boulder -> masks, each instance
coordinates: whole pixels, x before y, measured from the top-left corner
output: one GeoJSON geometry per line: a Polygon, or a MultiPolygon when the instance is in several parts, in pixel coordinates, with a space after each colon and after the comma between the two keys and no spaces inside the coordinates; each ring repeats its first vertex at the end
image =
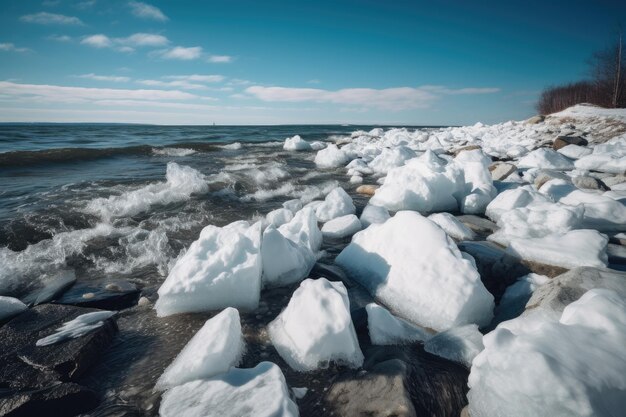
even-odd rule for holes
{"type": "Polygon", "coordinates": [[[480,145],[468,145],[452,150],[453,155],[456,156],[461,153],[467,151],[477,150],[481,150],[482,149],[480,145]]]}
{"type": "Polygon", "coordinates": [[[72,305],[83,307],[110,310],[119,310],[133,306],[136,304],[139,297],[139,290],[136,285],[127,281],[117,280],[93,284],[80,282],[76,284],[64,293],[61,297],[54,301],[54,303],[72,305]]]}
{"type": "Polygon", "coordinates": [[[356,188],[357,193],[369,196],[373,196],[379,187],[375,185],[365,184],[363,184],[356,188]]]}
{"type": "Polygon", "coordinates": [[[580,189],[601,190],[606,191],[610,188],[601,180],[593,177],[587,176],[577,176],[572,179],[573,184],[580,189]]]}
{"type": "Polygon", "coordinates": [[[499,162],[493,164],[489,166],[489,170],[494,181],[502,181],[517,170],[516,166],[509,163],[499,162]]]}
{"type": "Polygon", "coordinates": [[[534,180],[535,189],[539,189],[547,182],[554,179],[558,179],[570,182],[570,177],[563,173],[555,170],[547,169],[542,169],[536,173],[534,180]]]}
{"type": "Polygon", "coordinates": [[[98,402],[98,397],[94,392],[82,386],[72,383],[61,383],[44,389],[27,391],[12,394],[4,397],[0,397],[0,417],[27,417],[52,415],[60,417],[69,417],[86,412],[97,406],[98,402]]]}
{"type": "Polygon", "coordinates": [[[466,226],[473,231],[479,235],[486,236],[491,234],[498,230],[497,224],[493,222],[488,219],[473,215],[466,214],[455,217],[460,221],[466,226]]]}
{"type": "Polygon", "coordinates": [[[26,295],[22,300],[26,305],[37,305],[49,302],[59,297],[76,282],[75,272],[68,270],[63,270],[44,281],[44,285],[26,295]]]}
{"type": "Polygon", "coordinates": [[[582,137],[578,136],[558,136],[553,143],[553,149],[556,150],[560,149],[568,145],[584,146],[588,145],[588,141],[582,137]]]}

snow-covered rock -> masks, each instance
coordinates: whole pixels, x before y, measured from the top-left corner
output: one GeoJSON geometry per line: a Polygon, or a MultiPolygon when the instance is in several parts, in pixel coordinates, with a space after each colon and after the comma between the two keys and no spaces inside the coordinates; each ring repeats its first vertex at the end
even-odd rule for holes
{"type": "Polygon", "coordinates": [[[554,319],[540,315],[523,316],[504,322],[483,338],[485,348],[473,361],[468,384],[470,388],[468,396],[471,417],[503,416],[512,417],[549,416],[566,416],[605,417],[622,415],[626,407],[626,363],[623,350],[626,343],[626,302],[613,291],[601,289],[593,289],[565,308],[561,316],[554,319]]]}
{"type": "Polygon", "coordinates": [[[552,149],[540,148],[531,152],[519,160],[517,166],[520,168],[536,168],[560,170],[570,170],[574,169],[574,164],[570,159],[552,149]]]}
{"type": "Polygon", "coordinates": [[[289,389],[280,368],[271,362],[261,362],[256,367],[248,369],[233,368],[227,373],[207,379],[195,380],[168,390],[163,396],[159,411],[160,417],[299,417],[299,412],[297,406],[290,397],[289,389]]]}
{"type": "Polygon", "coordinates": [[[607,153],[593,153],[593,154],[582,157],[575,162],[575,167],[578,169],[592,171],[604,172],[616,174],[622,174],[626,172],[626,155],[619,155],[607,153]]]}
{"type": "Polygon", "coordinates": [[[337,187],[326,195],[324,202],[316,208],[316,213],[317,219],[321,222],[326,222],[335,218],[346,215],[355,213],[356,209],[350,196],[346,193],[344,189],[340,187],[337,187]]]}
{"type": "Polygon", "coordinates": [[[450,213],[442,212],[444,213],[434,213],[427,217],[429,219],[440,227],[451,237],[458,240],[473,240],[477,237],[475,233],[450,213]]]}
{"type": "Polygon", "coordinates": [[[336,145],[331,143],[324,149],[318,151],[315,157],[315,163],[318,167],[323,168],[334,168],[343,166],[347,164],[349,160],[348,156],[343,150],[338,148],[336,145]]]}
{"type": "Polygon", "coordinates": [[[317,220],[314,210],[310,208],[304,208],[297,212],[293,219],[288,223],[282,225],[278,229],[281,234],[298,245],[309,248],[313,252],[317,252],[321,246],[322,240],[322,234],[318,227],[317,220]]]}
{"type": "Polygon", "coordinates": [[[159,390],[168,389],[198,379],[204,379],[227,372],[230,368],[239,364],[244,350],[244,342],[241,327],[239,314],[236,309],[229,307],[207,321],[185,346],[174,360],[166,369],[157,382],[155,388],[159,390]]]}
{"type": "Polygon", "coordinates": [[[369,204],[364,207],[364,208],[361,214],[360,221],[362,225],[362,228],[367,228],[369,225],[383,223],[390,218],[390,214],[386,208],[369,204]]]}
{"type": "Polygon", "coordinates": [[[371,303],[366,306],[366,310],[368,318],[368,328],[369,334],[372,344],[377,345],[394,345],[418,341],[424,341],[429,339],[433,334],[400,318],[394,316],[387,310],[383,307],[375,303],[371,303]]]}
{"type": "Polygon", "coordinates": [[[437,334],[425,342],[424,348],[427,352],[462,364],[469,368],[473,360],[484,348],[482,339],[483,337],[482,333],[478,330],[478,326],[474,324],[470,324],[464,326],[456,327],[437,334]]]}
{"type": "Polygon", "coordinates": [[[361,230],[361,223],[356,215],[352,214],[342,216],[331,220],[324,224],[321,230],[323,236],[330,238],[342,238],[350,236],[361,230]]]}
{"type": "Polygon", "coordinates": [[[355,330],[351,320],[347,290],[341,282],[331,282],[323,278],[305,280],[293,294],[287,306],[274,321],[269,324],[268,328],[271,340],[279,354],[296,371],[308,371],[326,367],[331,360],[355,368],[362,366],[363,356],[358,343],[355,330]]]}
{"type": "Polygon", "coordinates": [[[295,243],[286,237],[272,226],[268,226],[263,233],[261,249],[262,259],[262,277],[263,285],[267,287],[274,287],[292,284],[300,281],[308,275],[314,264],[316,259],[311,249],[307,246],[295,243]]]}
{"type": "Polygon", "coordinates": [[[8,319],[24,311],[28,308],[23,302],[18,299],[12,297],[4,296],[0,296],[0,322],[8,319]]]}
{"type": "Polygon", "coordinates": [[[311,144],[304,140],[298,135],[286,139],[283,146],[283,150],[294,151],[307,151],[312,150],[311,144]]]}
{"type": "Polygon", "coordinates": [[[593,149],[583,146],[571,144],[563,147],[556,151],[561,154],[571,159],[579,159],[583,157],[592,153],[593,149]]]}
{"type": "Polygon", "coordinates": [[[261,284],[262,262],[260,249],[261,243],[261,221],[251,225],[245,221],[237,221],[221,228],[211,225],[204,228],[201,232],[198,240],[192,243],[188,250],[175,264],[165,281],[158,290],[159,298],[156,303],[157,316],[161,317],[179,313],[216,310],[228,307],[234,307],[254,310],[258,306],[261,284]]]}
{"type": "Polygon", "coordinates": [[[445,330],[456,326],[473,323],[485,326],[490,322],[494,305],[493,297],[482,284],[479,274],[471,263],[463,257],[455,244],[439,226],[415,212],[401,211],[383,224],[373,225],[355,235],[350,243],[335,260],[347,273],[361,283],[378,299],[399,316],[421,326],[438,330],[445,330]]]}
{"type": "Polygon", "coordinates": [[[596,230],[573,230],[561,235],[550,235],[539,238],[519,238],[511,239],[507,251],[523,259],[545,264],[569,268],[581,266],[606,267],[608,262],[607,250],[608,238],[596,230]]]}

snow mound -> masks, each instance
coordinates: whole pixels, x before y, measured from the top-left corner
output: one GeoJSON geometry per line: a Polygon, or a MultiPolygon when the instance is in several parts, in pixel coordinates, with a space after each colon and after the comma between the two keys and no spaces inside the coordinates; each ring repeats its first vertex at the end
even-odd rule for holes
{"type": "Polygon", "coordinates": [[[351,320],[347,290],[341,282],[331,282],[323,278],[305,280],[293,294],[287,306],[274,321],[269,324],[268,328],[271,340],[279,354],[296,371],[310,371],[327,366],[331,360],[355,368],[361,367],[363,360],[363,356],[358,343],[355,330],[351,320]]]}
{"type": "Polygon", "coordinates": [[[253,310],[257,307],[260,295],[262,264],[260,248],[261,244],[261,221],[251,225],[245,221],[237,221],[221,228],[211,225],[204,228],[201,232],[198,240],[194,241],[186,252],[174,265],[165,281],[158,290],[159,298],[156,303],[157,316],[161,317],[179,313],[217,310],[227,307],[235,307],[253,310]]]}
{"type": "Polygon", "coordinates": [[[396,317],[383,307],[375,303],[371,303],[366,306],[366,310],[368,318],[368,326],[369,334],[372,344],[377,345],[394,345],[419,341],[424,341],[428,339],[432,336],[429,332],[402,319],[396,317]]]}
{"type": "Polygon", "coordinates": [[[497,197],[493,199],[487,207],[485,214],[493,221],[498,222],[502,214],[514,209],[527,206],[535,202],[550,202],[551,200],[545,196],[527,187],[521,187],[516,189],[506,190],[497,195],[497,197]]]}
{"type": "Polygon", "coordinates": [[[351,198],[342,187],[336,187],[326,196],[324,202],[316,208],[316,213],[317,219],[321,222],[326,222],[335,218],[346,215],[355,213],[356,209],[351,198]]]}
{"type": "Polygon", "coordinates": [[[519,160],[517,166],[520,168],[535,168],[561,170],[570,170],[574,169],[574,164],[570,159],[559,153],[553,150],[544,148],[540,148],[531,152],[519,160]]]}
{"type": "Polygon", "coordinates": [[[608,238],[604,235],[594,230],[573,230],[561,235],[550,235],[539,238],[517,238],[511,240],[507,251],[526,260],[567,268],[573,268],[579,266],[606,267],[608,262],[607,250],[608,238]]]}
{"type": "Polygon", "coordinates": [[[579,300],[565,307],[560,319],[539,315],[522,316],[503,323],[483,338],[485,348],[473,361],[468,384],[470,388],[468,395],[470,414],[474,417],[500,416],[517,417],[546,416],[566,416],[605,417],[622,415],[626,407],[626,363],[623,350],[626,343],[626,302],[613,291],[602,289],[593,289],[584,294],[579,300]]]}
{"type": "Polygon", "coordinates": [[[308,275],[316,260],[314,254],[308,246],[300,245],[295,243],[283,235],[276,229],[272,226],[268,226],[263,234],[261,249],[263,269],[262,280],[265,287],[274,287],[292,284],[300,281],[308,275]]]}
{"type": "Polygon", "coordinates": [[[391,169],[396,167],[403,166],[407,160],[414,158],[418,155],[413,150],[405,146],[400,146],[390,149],[386,148],[367,165],[375,172],[385,174],[391,169]]]}
{"type": "Polygon", "coordinates": [[[331,143],[324,149],[319,150],[316,155],[314,160],[316,165],[321,168],[334,168],[343,166],[347,164],[349,160],[348,156],[343,150],[339,149],[336,145],[331,143]]]}
{"type": "Polygon", "coordinates": [[[278,229],[281,234],[296,244],[302,246],[309,248],[313,252],[319,251],[322,241],[322,234],[318,227],[317,220],[315,213],[312,208],[304,208],[297,212],[293,219],[288,223],[282,225],[278,229]]]}
{"type": "Polygon", "coordinates": [[[95,312],[87,313],[79,316],[72,320],[63,324],[60,328],[56,329],[56,332],[46,337],[37,340],[36,346],[46,346],[62,342],[66,340],[80,337],[103,325],[104,321],[115,315],[116,311],[97,311],[95,312]]]}
{"type": "Polygon", "coordinates": [[[427,352],[462,364],[470,368],[473,360],[483,349],[483,334],[478,330],[478,326],[473,324],[453,328],[437,334],[424,343],[424,348],[427,352]]]}
{"type": "Polygon", "coordinates": [[[174,360],[166,369],[157,382],[155,388],[159,390],[168,389],[198,379],[203,379],[227,372],[230,368],[239,364],[244,350],[244,342],[242,334],[239,314],[236,309],[229,307],[207,321],[185,346],[174,360]]]}
{"type": "Polygon", "coordinates": [[[366,228],[372,224],[376,224],[383,223],[390,218],[390,214],[386,208],[369,204],[366,205],[361,214],[360,220],[362,228],[366,228]]]}
{"type": "Polygon", "coordinates": [[[28,308],[23,302],[18,299],[12,297],[4,296],[0,296],[0,322],[10,318],[28,309],[28,308]]]}
{"type": "Polygon", "coordinates": [[[352,235],[361,230],[361,223],[356,215],[352,214],[338,217],[329,221],[323,225],[321,231],[324,237],[333,238],[343,238],[352,235]]]}
{"type": "Polygon", "coordinates": [[[455,217],[452,214],[443,212],[444,213],[438,213],[432,214],[427,218],[440,227],[451,237],[458,240],[473,240],[476,238],[476,234],[455,217]]]}
{"type": "Polygon", "coordinates": [[[304,140],[298,135],[286,139],[283,146],[283,150],[294,151],[308,151],[312,150],[311,144],[304,140]]]}
{"type": "Polygon", "coordinates": [[[484,326],[490,322],[494,304],[493,297],[482,284],[478,273],[470,261],[464,259],[456,245],[439,226],[415,212],[401,211],[383,224],[373,225],[355,235],[350,244],[336,257],[336,262],[347,271],[349,275],[366,287],[368,291],[399,316],[423,327],[442,330],[470,323],[475,323],[484,326]]]}
{"type": "Polygon", "coordinates": [[[192,381],[168,390],[163,396],[159,412],[160,417],[299,417],[299,412],[297,406],[290,398],[289,390],[284,377],[279,367],[271,362],[261,362],[256,367],[248,369],[233,368],[225,374],[208,379],[192,381]]]}

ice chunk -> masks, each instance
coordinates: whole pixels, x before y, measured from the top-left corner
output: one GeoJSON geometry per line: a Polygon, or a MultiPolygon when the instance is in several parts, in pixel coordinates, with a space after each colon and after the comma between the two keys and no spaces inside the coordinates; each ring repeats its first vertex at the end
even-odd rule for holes
{"type": "Polygon", "coordinates": [[[163,396],[159,412],[160,417],[298,417],[299,413],[297,406],[290,398],[289,390],[284,377],[279,367],[271,362],[261,362],[255,368],[245,369],[233,368],[225,374],[204,380],[196,380],[170,389],[163,396]]]}
{"type": "Polygon", "coordinates": [[[599,154],[593,153],[593,154],[582,157],[575,162],[575,168],[584,170],[604,172],[616,174],[623,174],[626,170],[626,155],[606,154],[599,154]]]}
{"type": "Polygon", "coordinates": [[[464,196],[461,201],[460,208],[462,213],[475,214],[479,214],[484,213],[487,206],[498,193],[493,185],[491,173],[488,168],[491,163],[491,159],[480,150],[463,151],[455,158],[455,162],[463,167],[465,185],[464,196]]]}
{"type": "Polygon", "coordinates": [[[440,227],[451,237],[458,240],[473,240],[476,238],[476,234],[455,217],[452,214],[443,212],[444,213],[438,213],[432,214],[427,218],[440,227]]]}
{"type": "Polygon", "coordinates": [[[104,321],[115,315],[116,311],[98,311],[94,312],[88,313],[79,316],[72,320],[63,324],[60,328],[56,329],[56,333],[50,335],[36,341],[36,346],[46,346],[58,343],[66,340],[80,337],[103,325],[104,321]]]}
{"type": "Polygon", "coordinates": [[[588,155],[592,153],[592,149],[582,146],[572,144],[562,147],[556,151],[560,153],[571,159],[578,159],[584,156],[588,155]]]}
{"type": "Polygon", "coordinates": [[[383,224],[373,225],[355,235],[350,244],[336,257],[336,262],[395,313],[417,325],[438,330],[445,330],[456,326],[473,323],[485,326],[490,322],[494,305],[493,297],[482,284],[479,274],[470,262],[464,258],[454,243],[439,226],[415,212],[401,211],[383,224]]]}
{"type": "Polygon", "coordinates": [[[297,199],[293,199],[287,201],[282,204],[285,209],[289,210],[294,214],[301,210],[303,206],[301,200],[297,199]]]}
{"type": "Polygon", "coordinates": [[[340,187],[336,187],[327,195],[323,203],[316,208],[316,215],[319,221],[324,222],[331,220],[338,217],[350,214],[354,214],[356,210],[351,197],[340,187]]]}
{"type": "Polygon", "coordinates": [[[293,219],[294,213],[290,210],[285,208],[281,208],[272,211],[267,214],[266,219],[269,224],[275,226],[273,227],[278,227],[286,223],[287,223],[293,219]]]}
{"type": "Polygon", "coordinates": [[[308,275],[316,260],[314,254],[308,246],[300,245],[295,243],[283,235],[276,229],[272,226],[268,226],[263,234],[261,250],[263,266],[263,271],[262,280],[264,285],[268,287],[274,287],[292,284],[300,281],[308,275]]]}
{"type": "Polygon", "coordinates": [[[333,168],[343,166],[347,164],[349,160],[348,156],[343,150],[339,149],[336,145],[331,143],[324,149],[318,151],[315,157],[315,163],[318,167],[325,168],[333,168]]]}
{"type": "Polygon", "coordinates": [[[198,240],[192,243],[188,250],[175,264],[165,281],[158,290],[159,298],[156,303],[157,316],[161,317],[179,313],[216,310],[228,307],[235,307],[253,310],[257,307],[260,295],[262,264],[260,249],[261,243],[261,221],[251,226],[245,221],[237,221],[221,228],[211,225],[204,228],[201,232],[198,240]]]}
{"type": "Polygon", "coordinates": [[[400,146],[390,149],[385,149],[368,164],[371,169],[375,172],[385,174],[392,168],[398,167],[404,165],[407,160],[414,158],[418,155],[413,150],[405,146],[400,146]]]}
{"type": "Polygon", "coordinates": [[[537,192],[525,187],[521,187],[504,191],[491,201],[491,202],[486,209],[486,216],[496,222],[497,222],[502,214],[516,208],[525,207],[534,202],[549,202],[552,200],[537,192]]]}
{"type": "Polygon", "coordinates": [[[310,144],[306,141],[302,139],[298,134],[294,136],[286,139],[283,146],[283,150],[294,151],[308,151],[312,149],[310,144]]]}
{"type": "Polygon", "coordinates": [[[596,229],[602,231],[626,231],[626,206],[623,202],[617,201],[605,195],[574,189],[560,198],[558,202],[572,206],[581,205],[584,209],[583,227],[596,229]]]}
{"type": "Polygon", "coordinates": [[[0,322],[10,318],[28,309],[26,305],[18,299],[12,297],[4,296],[0,296],[0,322]]]}
{"type": "Polygon", "coordinates": [[[229,307],[207,321],[185,346],[174,360],[166,369],[157,382],[155,388],[159,390],[168,389],[198,379],[204,379],[227,372],[230,368],[239,364],[244,350],[244,342],[242,334],[239,314],[236,309],[229,307]]]}
{"type": "Polygon", "coordinates": [[[484,348],[482,339],[483,337],[482,333],[478,330],[478,326],[474,324],[470,324],[464,326],[456,327],[437,334],[424,343],[424,348],[427,352],[462,364],[469,368],[473,360],[484,348]]]}
{"type": "Polygon", "coordinates": [[[297,212],[293,219],[289,222],[279,227],[278,229],[281,234],[298,245],[307,247],[313,252],[319,251],[322,241],[322,234],[318,227],[315,212],[310,208],[304,208],[297,212]]]}
{"type": "Polygon", "coordinates": [[[533,151],[519,160],[518,165],[519,168],[536,168],[562,170],[570,170],[574,169],[574,164],[570,159],[559,153],[553,150],[544,148],[540,148],[533,151]]]}
{"type": "Polygon", "coordinates": [[[335,238],[342,238],[353,235],[355,233],[361,230],[361,223],[354,213],[344,216],[338,217],[325,223],[322,228],[321,231],[324,237],[335,238]]]}
{"type": "Polygon", "coordinates": [[[372,344],[377,345],[394,345],[411,342],[420,341],[425,341],[433,335],[427,331],[404,320],[396,317],[383,307],[375,303],[371,303],[366,306],[368,321],[368,326],[369,334],[372,344]]]}
{"type": "Polygon", "coordinates": [[[613,291],[601,289],[593,289],[565,308],[559,320],[541,315],[525,315],[503,323],[483,338],[485,348],[473,361],[468,384],[470,388],[468,396],[471,417],[503,416],[514,417],[547,416],[586,416],[605,417],[622,415],[626,407],[626,362],[624,358],[624,347],[626,343],[626,302],[613,291]]]}
{"type": "Polygon", "coordinates": [[[360,219],[363,228],[367,228],[369,225],[374,224],[383,223],[390,218],[389,212],[386,208],[369,204],[363,209],[360,219]]]}
{"type": "Polygon", "coordinates": [[[287,306],[274,321],[269,324],[268,328],[271,340],[279,354],[296,371],[308,371],[327,366],[331,360],[355,368],[360,367],[364,359],[358,343],[355,330],[351,320],[347,290],[341,282],[331,282],[323,278],[305,280],[293,294],[287,306]]]}
{"type": "Polygon", "coordinates": [[[606,267],[608,260],[607,251],[608,237],[594,230],[573,230],[561,235],[550,235],[539,238],[519,238],[511,240],[507,251],[524,259],[540,263],[568,268],[583,266],[606,267]]]}

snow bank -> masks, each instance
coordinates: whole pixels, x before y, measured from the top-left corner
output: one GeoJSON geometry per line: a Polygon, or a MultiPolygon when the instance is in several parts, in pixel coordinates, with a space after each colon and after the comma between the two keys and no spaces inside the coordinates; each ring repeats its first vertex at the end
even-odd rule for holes
{"type": "Polygon", "coordinates": [[[469,381],[469,411],[472,417],[502,416],[515,417],[546,416],[568,416],[605,417],[622,415],[626,407],[626,363],[623,350],[626,343],[626,302],[613,291],[601,289],[593,289],[584,294],[579,300],[567,306],[558,321],[542,315],[522,316],[501,324],[483,339],[485,348],[473,361],[469,381]]]}
{"type": "Polygon", "coordinates": [[[317,219],[321,222],[326,222],[335,218],[346,215],[355,213],[356,209],[351,198],[342,187],[336,187],[326,196],[324,202],[316,208],[316,213],[317,219]]]}
{"type": "Polygon", "coordinates": [[[318,167],[323,168],[333,168],[340,167],[346,165],[349,161],[348,155],[344,151],[340,149],[334,144],[329,144],[326,148],[318,151],[315,157],[315,163],[318,167]]]}
{"type": "Polygon", "coordinates": [[[56,329],[56,332],[46,337],[37,340],[36,346],[46,346],[58,343],[66,340],[80,337],[103,325],[104,321],[115,315],[116,311],[97,311],[95,312],[87,313],[79,316],[72,320],[63,324],[60,328],[56,329]]]}
{"type": "Polygon", "coordinates": [[[295,243],[283,235],[276,229],[272,226],[268,226],[263,234],[261,249],[263,270],[262,275],[262,280],[265,287],[274,287],[292,284],[300,281],[308,275],[316,260],[314,254],[308,246],[302,245],[295,243]]]}
{"type": "Polygon", "coordinates": [[[225,374],[208,379],[192,381],[168,390],[163,396],[159,411],[160,417],[298,417],[299,413],[296,404],[291,400],[288,387],[280,368],[275,364],[268,362],[261,362],[255,368],[247,369],[233,368],[225,374]]]}
{"type": "Polygon", "coordinates": [[[492,297],[481,282],[479,274],[469,261],[464,258],[454,243],[441,228],[418,213],[402,210],[383,224],[373,225],[355,235],[350,244],[336,257],[336,262],[395,313],[417,325],[438,330],[445,330],[456,326],[473,323],[485,326],[490,322],[494,305],[492,297]]]}
{"type": "Polygon", "coordinates": [[[405,343],[428,340],[432,335],[426,330],[394,316],[387,310],[383,307],[375,303],[371,303],[366,306],[366,310],[368,318],[368,326],[369,334],[372,344],[377,345],[395,345],[405,343]]]}
{"type": "Polygon", "coordinates": [[[306,141],[302,139],[298,134],[294,136],[286,139],[283,146],[283,150],[294,151],[308,151],[312,150],[311,145],[306,141]]]}
{"type": "Polygon", "coordinates": [[[594,230],[573,230],[561,235],[550,235],[540,238],[520,238],[511,240],[507,251],[524,259],[540,263],[568,268],[580,266],[606,267],[608,260],[607,251],[608,237],[594,230]]]}
{"type": "Polygon", "coordinates": [[[367,228],[369,225],[383,223],[390,218],[390,214],[386,208],[369,204],[366,205],[361,214],[360,221],[363,228],[367,228]]]}
{"type": "Polygon", "coordinates": [[[185,346],[174,360],[166,369],[157,382],[155,388],[161,390],[168,389],[198,379],[203,379],[227,372],[232,367],[238,365],[243,354],[244,344],[238,310],[229,307],[207,321],[185,346]]]}
{"type": "Polygon", "coordinates": [[[469,368],[473,360],[483,349],[483,334],[478,330],[478,326],[473,324],[453,328],[437,334],[424,343],[424,348],[427,352],[462,364],[469,368]]]}
{"type": "Polygon", "coordinates": [[[253,310],[257,307],[260,295],[262,264],[260,249],[261,243],[261,221],[251,225],[245,221],[237,221],[221,228],[211,225],[203,228],[197,241],[193,242],[185,254],[176,262],[165,281],[158,290],[159,297],[155,306],[159,317],[180,313],[216,310],[228,307],[235,307],[253,310]]]}
{"type": "Polygon", "coordinates": [[[0,296],[0,322],[10,318],[28,309],[28,307],[21,301],[15,298],[6,296],[0,296]]]}
{"type": "Polygon", "coordinates": [[[333,238],[342,238],[350,236],[361,230],[361,223],[356,215],[352,214],[338,217],[325,223],[322,228],[321,231],[324,237],[333,238]]]}
{"type": "Polygon", "coordinates": [[[274,321],[269,324],[268,328],[271,340],[279,354],[296,371],[308,371],[326,367],[331,360],[355,368],[360,367],[364,359],[356,337],[356,333],[351,320],[347,290],[341,282],[331,282],[323,278],[305,280],[293,294],[287,306],[274,321]]]}

